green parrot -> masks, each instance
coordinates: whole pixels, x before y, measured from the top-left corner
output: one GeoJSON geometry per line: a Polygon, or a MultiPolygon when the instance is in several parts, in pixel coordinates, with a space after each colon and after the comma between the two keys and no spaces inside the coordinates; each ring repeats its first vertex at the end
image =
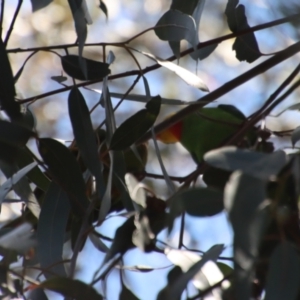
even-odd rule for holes
{"type": "Polygon", "coordinates": [[[166,144],[180,142],[190,153],[196,163],[202,162],[204,154],[209,151],[218,147],[223,142],[224,142],[234,134],[242,123],[246,119],[242,112],[232,105],[224,105],[224,104],[217,107],[205,107],[196,111],[179,122],[168,128],[157,135],[157,139],[166,144]]]}

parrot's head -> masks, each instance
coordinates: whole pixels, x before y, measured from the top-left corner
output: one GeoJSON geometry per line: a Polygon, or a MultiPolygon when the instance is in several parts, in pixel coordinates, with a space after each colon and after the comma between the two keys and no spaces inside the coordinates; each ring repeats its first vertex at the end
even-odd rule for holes
{"type": "Polygon", "coordinates": [[[175,142],[180,142],[181,138],[183,123],[182,121],[181,121],[174,124],[170,127],[164,130],[156,135],[157,140],[158,140],[166,144],[177,143],[175,142]]]}

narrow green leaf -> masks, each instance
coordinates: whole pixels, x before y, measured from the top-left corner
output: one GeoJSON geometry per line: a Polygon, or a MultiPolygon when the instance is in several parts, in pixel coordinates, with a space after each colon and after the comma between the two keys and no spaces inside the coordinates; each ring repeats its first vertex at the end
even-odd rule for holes
{"type": "Polygon", "coordinates": [[[68,75],[76,79],[81,80],[92,80],[101,79],[110,74],[109,64],[87,59],[82,57],[82,59],[85,63],[87,72],[86,77],[84,74],[81,67],[79,59],[80,57],[76,55],[67,55],[61,57],[61,61],[63,69],[68,75]]]}
{"type": "Polygon", "coordinates": [[[204,159],[206,162],[214,167],[230,171],[234,171],[239,170],[256,178],[264,180],[268,180],[272,176],[277,175],[278,173],[286,163],[287,159],[285,153],[282,151],[277,151],[273,153],[269,154],[240,149],[232,146],[227,146],[229,147],[224,147],[214,150],[208,152],[204,155],[204,159]]]}
{"type": "Polygon", "coordinates": [[[96,140],[96,136],[94,131],[92,125],[88,108],[86,104],[85,100],[80,92],[77,87],[73,87],[69,95],[68,103],[69,113],[72,125],[74,135],[81,155],[85,164],[91,172],[96,178],[96,184],[100,199],[103,195],[105,190],[104,182],[102,174],[102,165],[99,159],[96,140]]]}
{"type": "Polygon", "coordinates": [[[74,214],[81,217],[83,216],[89,204],[88,200],[85,193],[85,184],[81,173],[80,168],[74,156],[69,149],[59,142],[55,140],[48,138],[39,139],[39,151],[53,178],[66,192],[68,194],[71,205],[72,210],[74,214]]]}
{"type": "Polygon", "coordinates": [[[65,297],[70,297],[75,300],[81,300],[85,299],[94,300],[103,300],[103,297],[97,293],[95,289],[89,285],[79,280],[72,279],[61,277],[55,277],[40,283],[39,288],[49,289],[50,290],[59,293],[65,297]]]}
{"type": "Polygon", "coordinates": [[[171,232],[175,218],[178,217],[181,213],[186,212],[193,216],[203,217],[212,216],[216,214],[221,212],[224,208],[223,203],[223,193],[217,190],[209,188],[192,188],[194,189],[183,190],[175,194],[172,199],[171,202],[170,212],[168,222],[168,228],[169,232],[171,232]]]}
{"type": "Polygon", "coordinates": [[[11,120],[17,120],[21,118],[20,104],[16,102],[14,98],[16,93],[15,92],[14,80],[12,71],[10,63],[6,52],[5,45],[0,37],[0,60],[1,64],[0,73],[0,101],[1,107],[7,114],[11,120]]]}
{"type": "Polygon", "coordinates": [[[37,235],[38,247],[38,258],[45,277],[50,278],[54,276],[66,276],[66,274],[63,263],[60,262],[63,260],[62,253],[63,255],[63,245],[65,241],[65,232],[70,210],[70,206],[68,198],[65,192],[54,182],[52,182],[45,196],[41,210],[40,217],[38,221],[37,235]]]}
{"type": "Polygon", "coordinates": [[[300,278],[300,263],[298,251],[294,247],[294,246],[287,242],[282,242],[276,247],[271,256],[269,269],[267,279],[265,300],[297,299],[300,290],[299,286],[300,278]]]}
{"type": "Polygon", "coordinates": [[[153,126],[153,125],[159,112],[161,97],[159,96],[154,97],[147,103],[146,108],[139,111],[135,114],[129,118],[118,127],[115,132],[110,143],[110,149],[115,150],[124,150],[128,148],[153,126]]]}

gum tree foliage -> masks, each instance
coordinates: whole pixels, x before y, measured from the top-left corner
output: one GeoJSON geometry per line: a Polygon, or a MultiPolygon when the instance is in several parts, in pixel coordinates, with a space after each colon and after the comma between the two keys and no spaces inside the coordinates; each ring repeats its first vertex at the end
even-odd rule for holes
{"type": "MultiPolygon", "coordinates": [[[[120,299],[138,299],[133,288],[126,283],[126,271],[153,272],[155,268],[139,266],[129,268],[123,265],[123,257],[131,249],[138,248],[142,251],[166,256],[172,264],[167,276],[167,285],[156,295],[156,299],[202,299],[210,295],[217,299],[262,299],[300,299],[300,239],[298,201],[300,193],[300,158],[297,149],[288,153],[273,145],[269,137],[290,138],[291,148],[300,140],[299,128],[286,132],[272,131],[265,126],[264,119],[279,105],[295,92],[300,83],[298,76],[300,65],[295,65],[293,70],[286,69],[286,61],[297,55],[300,50],[300,42],[296,41],[275,53],[262,53],[255,36],[255,32],[297,20],[300,16],[295,10],[286,17],[254,26],[249,25],[247,18],[247,7],[235,0],[224,1],[225,11],[221,12],[227,22],[229,34],[200,43],[198,35],[200,19],[205,12],[204,0],[191,1],[173,0],[151,30],[155,32],[157,41],[168,43],[173,53],[171,57],[160,58],[140,50],[137,44],[131,45],[137,36],[120,43],[100,43],[96,45],[102,54],[102,60],[87,59],[84,55],[89,24],[93,22],[88,10],[87,0],[69,0],[68,5],[72,13],[77,39],[76,44],[27,49],[9,49],[9,40],[23,2],[19,0],[8,30],[1,29],[0,52],[0,101],[3,118],[0,122],[0,167],[6,179],[0,188],[0,203],[23,202],[21,215],[15,219],[8,220],[0,229],[1,276],[0,281],[1,296],[48,300],[45,290],[55,291],[68,299],[106,299],[105,284],[113,269],[120,273],[121,283],[120,299]],[[198,162],[196,170],[185,177],[174,177],[165,170],[155,139],[156,134],[188,116],[205,105],[216,100],[274,67],[287,75],[254,113],[246,117],[229,138],[220,142],[219,147],[205,154],[203,160],[198,162]],[[42,98],[44,94],[25,99],[16,98],[16,91],[26,63],[41,49],[60,56],[62,75],[51,77],[63,87],[59,90],[45,92],[52,94],[65,92],[74,139],[71,143],[63,143],[51,137],[42,137],[36,129],[35,117],[28,106],[42,98]],[[225,211],[233,230],[233,256],[222,261],[224,245],[216,244],[206,251],[190,251],[183,241],[186,214],[198,218],[209,217],[225,211]],[[183,57],[190,56],[196,63],[212,55],[220,43],[232,39],[232,54],[238,61],[254,65],[248,70],[210,92],[205,82],[196,74],[177,64],[183,57]],[[167,99],[151,93],[151,83],[145,75],[161,67],[173,72],[188,84],[186,88],[195,88],[205,91],[204,96],[182,108],[163,122],[156,123],[162,105],[180,104],[188,99],[167,99]],[[75,279],[78,257],[81,251],[87,251],[86,245],[88,238],[104,258],[90,283],[75,279]],[[105,121],[95,127],[90,118],[95,108],[89,108],[81,90],[93,83],[102,83],[102,89],[97,104],[105,113],[105,121]],[[136,62],[136,68],[123,73],[111,73],[111,65],[114,61],[113,47],[123,47],[136,62]],[[129,100],[144,102],[144,108],[135,112],[122,123],[116,121],[119,103],[129,100]],[[180,236],[177,249],[159,241],[157,235],[164,230],[171,233],[177,218],[181,219],[180,236]],[[124,216],[124,222],[111,237],[99,232],[99,227],[115,214],[124,216]],[[140,181],[153,177],[164,182],[170,192],[165,200],[140,181]],[[115,79],[135,76],[129,89],[123,93],[110,93],[110,86],[115,79]],[[162,175],[146,173],[148,149],[160,160],[162,175]],[[31,53],[16,73],[12,72],[10,53],[23,52],[31,53]],[[154,64],[142,69],[139,62],[140,54],[150,58],[154,64]],[[140,81],[144,87],[144,95],[131,95],[131,90],[140,81]],[[113,107],[111,97],[121,98],[118,105],[113,107]],[[181,41],[187,40],[188,49],[182,50],[181,41]],[[205,184],[198,186],[195,182],[200,176],[205,184]],[[252,129],[251,142],[244,139],[252,129]],[[78,54],[69,54],[69,48],[75,48],[78,54]],[[70,248],[67,258],[63,252],[65,247],[70,248]],[[155,149],[147,146],[153,138],[155,149]],[[73,80],[69,86],[64,83],[69,77],[73,80]],[[38,151],[29,148],[34,142],[38,151]]],[[[32,13],[49,5],[52,1],[31,0],[32,13]]],[[[100,0],[98,8],[110,19],[105,2],[100,0]]],[[[1,0],[1,23],[5,17],[3,9],[6,1],[1,0]]],[[[295,103],[287,109],[299,110],[299,104],[295,103]]],[[[216,138],[207,134],[201,140],[216,138]]]]}

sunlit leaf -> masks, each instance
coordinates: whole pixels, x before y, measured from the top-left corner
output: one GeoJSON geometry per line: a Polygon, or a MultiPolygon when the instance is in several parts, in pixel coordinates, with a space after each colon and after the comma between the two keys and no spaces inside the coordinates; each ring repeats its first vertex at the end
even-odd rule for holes
{"type": "Polygon", "coordinates": [[[81,172],[78,164],[74,155],[64,145],[57,141],[49,138],[43,138],[39,140],[39,151],[53,178],[58,184],[62,188],[67,192],[71,205],[72,211],[77,215],[82,217],[87,209],[89,203],[85,193],[85,186],[81,172]]]}
{"type": "Polygon", "coordinates": [[[286,164],[287,160],[285,153],[282,151],[277,151],[273,153],[269,154],[240,149],[235,147],[229,146],[210,151],[205,154],[204,159],[207,163],[217,168],[218,168],[230,171],[240,170],[247,174],[260,179],[267,180],[272,176],[276,175],[282,168],[286,164]]]}
{"type": "Polygon", "coordinates": [[[34,162],[32,163],[15,173],[11,178],[7,179],[7,181],[0,186],[0,204],[2,201],[10,190],[17,184],[19,180],[25,176],[28,172],[34,168],[37,164],[38,163],[34,162]]]}
{"type": "Polygon", "coordinates": [[[145,186],[141,183],[137,181],[137,180],[132,174],[128,173],[125,176],[125,182],[127,186],[129,193],[129,194],[135,205],[136,210],[139,211],[140,209],[140,207],[146,207],[146,197],[145,186]]]}
{"type": "MultiPolygon", "coordinates": [[[[38,218],[39,216],[40,211],[40,207],[38,202],[30,186],[27,178],[23,176],[24,177],[20,178],[13,186],[13,189],[20,198],[26,203],[28,207],[34,215],[34,216],[38,218]]],[[[6,178],[12,177],[13,175],[17,173],[20,169],[16,162],[8,162],[1,160],[0,161],[0,168],[1,170],[4,174],[6,178]]]]}
{"type": "Polygon", "coordinates": [[[201,90],[204,91],[209,92],[208,88],[205,84],[198,76],[184,68],[169,61],[166,61],[156,57],[151,54],[144,52],[140,52],[142,53],[146,56],[156,61],[157,63],[173,72],[177,75],[188,84],[201,90]]]}
{"type": "Polygon", "coordinates": [[[141,211],[142,212],[135,214],[134,224],[136,228],[134,232],[133,233],[132,240],[133,244],[143,251],[144,252],[149,252],[153,250],[153,245],[154,247],[153,241],[155,237],[155,235],[152,231],[149,218],[145,212],[141,211]]]}
{"type": "Polygon", "coordinates": [[[66,223],[67,225],[70,210],[70,206],[68,198],[65,192],[54,182],[52,182],[44,198],[38,223],[37,234],[38,248],[38,258],[45,277],[50,278],[54,276],[66,276],[66,274],[63,263],[60,262],[63,260],[63,246],[65,239],[66,223]]]}
{"type": "Polygon", "coordinates": [[[170,292],[167,299],[170,300],[177,299],[179,295],[181,295],[188,283],[202,268],[208,261],[216,261],[222,252],[224,248],[224,245],[213,245],[208,251],[203,254],[202,259],[191,266],[187,271],[177,278],[177,279],[173,284],[170,289],[170,292]]]}
{"type": "Polygon", "coordinates": [[[25,254],[28,249],[36,245],[36,242],[34,238],[33,239],[32,225],[26,222],[9,231],[8,233],[1,235],[0,240],[0,247],[2,247],[8,249],[17,251],[18,253],[25,254]]]}
{"type": "Polygon", "coordinates": [[[110,72],[109,65],[106,63],[104,63],[88,59],[82,57],[82,61],[84,61],[86,68],[87,73],[85,77],[85,75],[82,70],[79,59],[79,56],[75,55],[67,55],[61,57],[61,61],[63,69],[66,73],[67,74],[72,77],[79,80],[92,80],[101,79],[108,75],[110,72]]]}
{"type": "Polygon", "coordinates": [[[79,280],[61,277],[55,277],[41,283],[38,288],[43,288],[59,293],[63,296],[78,300],[86,299],[93,300],[103,300],[103,297],[99,294],[96,291],[93,287],[79,280]]]}

